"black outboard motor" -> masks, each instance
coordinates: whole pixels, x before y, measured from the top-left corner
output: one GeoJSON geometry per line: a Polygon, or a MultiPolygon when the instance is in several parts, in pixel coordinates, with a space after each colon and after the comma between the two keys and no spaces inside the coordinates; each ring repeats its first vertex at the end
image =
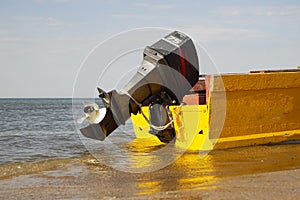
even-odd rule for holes
{"type": "Polygon", "coordinates": [[[198,81],[199,73],[199,67],[197,53],[194,45],[191,39],[182,32],[174,31],[151,46],[144,49],[143,58],[142,63],[137,72],[124,88],[118,92],[114,90],[107,93],[98,87],[99,95],[102,100],[106,109],[100,120],[91,124],[87,127],[80,129],[83,135],[91,139],[103,140],[122,124],[123,124],[129,119],[131,114],[136,114],[141,111],[141,106],[149,106],[150,123],[155,126],[151,126],[150,133],[154,134],[163,142],[169,142],[173,139],[175,135],[173,127],[169,126],[162,130],[153,128],[157,126],[161,127],[172,121],[168,106],[171,105],[179,105],[182,100],[183,96],[187,94],[193,85],[198,81]]]}

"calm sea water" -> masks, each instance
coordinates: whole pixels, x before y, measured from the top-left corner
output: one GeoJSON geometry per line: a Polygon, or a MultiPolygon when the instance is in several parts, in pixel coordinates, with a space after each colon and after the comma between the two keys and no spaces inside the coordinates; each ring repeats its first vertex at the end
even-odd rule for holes
{"type": "MultiPolygon", "coordinates": [[[[91,140],[82,136],[78,131],[79,127],[84,127],[88,125],[86,121],[79,126],[75,126],[74,115],[76,119],[83,116],[83,112],[84,102],[90,101],[98,103],[101,108],[101,101],[98,99],[78,99],[74,100],[70,99],[0,99],[0,164],[38,161],[43,160],[65,158],[76,157],[88,154],[89,153],[102,162],[117,169],[125,169],[131,170],[131,166],[141,162],[141,158],[148,159],[145,163],[155,163],[160,166],[160,160],[173,161],[173,153],[175,158],[179,152],[172,149],[173,145],[163,151],[158,155],[152,154],[146,155],[141,155],[137,152],[147,152],[152,144],[148,139],[146,144],[141,142],[135,143],[131,143],[135,138],[131,121],[129,120],[117,129],[104,141],[91,140]],[[167,152],[166,159],[161,159],[167,152]],[[129,159],[133,159],[133,162],[128,162],[129,159]]],[[[162,149],[163,145],[156,145],[153,146],[162,149]]]]}
{"type": "Polygon", "coordinates": [[[72,99],[0,99],[0,164],[11,162],[23,162],[54,158],[61,158],[77,156],[86,151],[75,129],[72,112],[72,99]]]}
{"type": "MultiPolygon", "coordinates": [[[[99,160],[104,163],[117,169],[129,171],[141,168],[141,171],[174,161],[181,152],[176,152],[172,145],[152,145],[150,141],[146,140],[136,140],[133,142],[135,138],[130,120],[125,126],[119,128],[103,142],[83,138],[79,135],[73,119],[73,111],[77,117],[82,116],[83,100],[76,100],[76,109],[72,111],[72,99],[0,99],[0,163],[3,167],[10,163],[17,164],[20,162],[27,162],[52,159],[76,157],[80,156],[87,155],[88,151],[99,160]],[[153,154],[148,152],[154,152],[153,154]]],[[[238,167],[244,159],[253,162],[258,161],[261,165],[261,160],[269,159],[272,169],[276,167],[281,168],[299,167],[299,160],[296,155],[299,151],[299,144],[291,144],[286,145],[256,147],[219,151],[219,153],[214,153],[209,156],[213,158],[217,155],[221,155],[221,161],[213,164],[215,168],[221,163],[231,163],[232,159],[238,161],[238,167]],[[257,154],[258,158],[253,160],[252,155],[257,154]],[[237,153],[231,159],[231,152],[237,153]],[[245,158],[239,158],[240,154],[245,155],[245,158]],[[289,156],[285,156],[287,152],[289,156]],[[246,151],[247,153],[241,151],[246,151]]],[[[198,162],[200,159],[198,153],[194,154],[187,153],[193,158],[182,163],[198,162]]],[[[211,165],[206,168],[211,170],[211,165]]]]}

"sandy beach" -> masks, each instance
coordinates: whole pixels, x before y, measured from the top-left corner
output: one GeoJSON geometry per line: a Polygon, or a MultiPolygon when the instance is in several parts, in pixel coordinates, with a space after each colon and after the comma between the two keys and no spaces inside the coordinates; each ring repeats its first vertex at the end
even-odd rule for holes
{"type": "Polygon", "coordinates": [[[287,145],[262,146],[212,151],[205,157],[201,159],[197,153],[187,153],[182,156],[174,163],[160,170],[147,173],[127,173],[115,170],[100,163],[88,154],[77,158],[42,161],[31,163],[23,163],[1,166],[0,199],[175,199],[290,199],[297,199],[300,195],[300,161],[299,157],[300,145],[295,144],[287,145]]]}

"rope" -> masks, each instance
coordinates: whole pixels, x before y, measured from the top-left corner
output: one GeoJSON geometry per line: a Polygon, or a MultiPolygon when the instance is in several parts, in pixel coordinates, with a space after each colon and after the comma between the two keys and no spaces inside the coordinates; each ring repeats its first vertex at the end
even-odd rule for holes
{"type": "Polygon", "coordinates": [[[126,95],[131,99],[139,106],[140,110],[141,113],[146,122],[150,125],[149,126],[158,131],[160,131],[164,130],[170,126],[178,117],[181,109],[184,104],[185,103],[181,103],[177,109],[176,108],[175,116],[170,122],[162,126],[158,126],[151,124],[150,120],[147,118],[142,109],[142,104],[140,103],[132,96],[126,91],[123,89],[122,89],[118,92],[125,95],[126,95]]]}

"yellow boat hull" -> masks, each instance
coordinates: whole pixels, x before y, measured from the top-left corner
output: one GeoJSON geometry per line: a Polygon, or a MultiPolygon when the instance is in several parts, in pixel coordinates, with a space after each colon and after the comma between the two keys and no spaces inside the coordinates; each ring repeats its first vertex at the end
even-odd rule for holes
{"type": "MultiPolygon", "coordinates": [[[[231,74],[219,76],[208,76],[206,79],[209,90],[207,93],[207,104],[201,105],[170,106],[173,117],[177,117],[174,123],[174,128],[176,135],[175,145],[179,147],[191,150],[203,150],[220,149],[274,143],[280,143],[285,141],[300,140],[300,71],[294,72],[253,73],[247,74],[231,74]],[[179,116],[176,115],[179,108],[179,116]]],[[[154,140],[155,136],[148,133],[150,128],[149,125],[141,114],[131,116],[135,133],[137,138],[151,138],[154,140]]],[[[148,117],[148,108],[143,106],[143,111],[148,117]]]]}

